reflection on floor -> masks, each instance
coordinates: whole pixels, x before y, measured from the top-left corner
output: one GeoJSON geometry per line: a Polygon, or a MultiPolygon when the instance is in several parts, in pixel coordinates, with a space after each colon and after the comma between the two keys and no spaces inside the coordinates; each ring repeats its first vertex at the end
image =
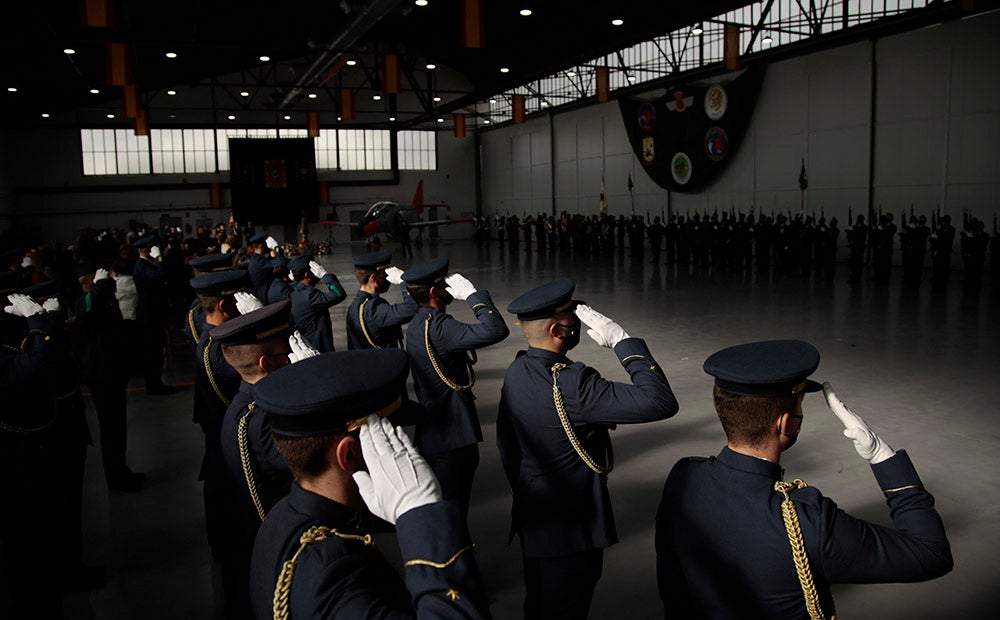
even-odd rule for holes
{"type": "MultiPolygon", "coordinates": [[[[958,271],[946,296],[933,296],[928,285],[917,291],[902,291],[897,272],[890,288],[848,284],[845,265],[834,281],[772,278],[652,265],[622,257],[575,257],[478,249],[469,242],[451,242],[418,250],[417,261],[443,254],[480,289],[488,289],[501,309],[526,288],[562,275],[576,279],[578,297],[620,323],[631,335],[644,338],[669,378],[682,408],[674,419],[638,427],[621,426],[613,433],[617,465],[609,480],[621,543],[608,550],[591,618],[662,618],[662,604],[656,592],[652,521],[666,474],[678,457],[717,454],[725,439],[711,405],[711,381],[700,368],[707,355],[730,344],[775,338],[803,338],[815,344],[824,356],[815,378],[831,381],[845,402],[863,416],[896,448],[907,448],[926,486],[935,494],[953,546],[956,569],[944,578],[925,584],[837,586],[833,592],[842,618],[993,618],[1000,603],[996,558],[1000,553],[1000,495],[993,477],[1000,468],[1000,416],[996,416],[1000,295],[986,283],[979,298],[963,297],[958,271]]],[[[98,448],[89,450],[85,494],[85,560],[108,567],[108,584],[98,591],[65,595],[67,618],[200,620],[219,616],[204,526],[200,484],[195,481],[203,443],[199,428],[191,422],[191,364],[187,348],[176,346],[167,371],[168,381],[184,386],[172,396],[147,397],[140,389],[129,392],[129,463],[150,476],[145,490],[134,494],[110,493],[104,488],[98,448]]],[[[499,619],[520,618],[523,592],[519,547],[507,546],[509,494],[495,448],[494,420],[504,370],[525,341],[515,327],[508,341],[479,352],[475,392],[485,434],[469,522],[493,601],[492,614],[499,619]]],[[[783,461],[788,476],[807,480],[856,516],[888,524],[889,516],[868,466],[860,460],[819,396],[806,397],[804,433],[783,461]]],[[[613,354],[585,338],[570,356],[594,366],[611,379],[628,380],[613,354]]],[[[347,247],[321,261],[352,293],[355,288],[347,247]]],[[[347,349],[343,331],[346,302],[332,311],[337,349],[347,349]]],[[[460,320],[472,321],[472,312],[460,301],[448,309],[460,320]]],[[[87,415],[96,438],[96,419],[91,406],[87,415]]]]}

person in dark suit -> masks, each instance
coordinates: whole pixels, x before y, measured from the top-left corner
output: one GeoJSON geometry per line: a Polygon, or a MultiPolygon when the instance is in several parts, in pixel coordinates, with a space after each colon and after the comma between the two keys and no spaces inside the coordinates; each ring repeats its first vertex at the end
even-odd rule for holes
{"type": "Polygon", "coordinates": [[[140,341],[146,395],[167,395],[174,393],[174,388],[163,383],[162,379],[164,360],[167,344],[165,331],[168,318],[169,304],[165,278],[159,260],[161,253],[154,235],[148,235],[135,241],[131,244],[138,251],[139,257],[132,272],[138,295],[136,322],[140,341]]]}
{"type": "Polygon", "coordinates": [[[509,330],[487,291],[477,291],[471,282],[459,274],[448,275],[449,259],[441,257],[415,266],[402,275],[412,299],[420,306],[407,329],[406,349],[410,357],[415,395],[427,411],[416,422],[415,443],[440,482],[444,499],[458,499],[463,507],[463,515],[467,514],[474,475],[479,463],[479,443],[483,438],[472,390],[476,378],[472,369],[476,349],[498,343],[509,335],[509,330]],[[446,312],[447,306],[455,299],[468,302],[479,323],[469,324],[459,322],[446,312]]]}
{"type": "Polygon", "coordinates": [[[520,536],[525,576],[525,619],[586,618],[602,570],[604,550],[618,541],[607,483],[613,462],[609,430],[617,424],[652,422],[669,418],[679,409],[665,375],[642,340],[630,337],[616,322],[571,299],[576,284],[566,277],[525,292],[510,304],[508,311],[517,315],[529,343],[528,352],[521,352],[508,369],[503,384],[497,422],[497,445],[506,476],[513,492],[512,532],[520,536]],[[613,349],[632,380],[632,385],[603,380],[597,371],[565,356],[579,342],[583,322],[590,327],[587,334],[602,346],[613,349]]]}
{"type": "Polygon", "coordinates": [[[392,347],[401,348],[403,338],[401,325],[410,321],[417,311],[418,307],[409,294],[406,286],[401,286],[403,301],[399,304],[392,304],[380,296],[388,291],[391,284],[402,284],[402,271],[395,267],[390,267],[391,252],[382,252],[353,257],[353,261],[359,288],[346,316],[346,329],[348,350],[392,347]]]}
{"type": "Polygon", "coordinates": [[[822,386],[807,379],[819,365],[820,353],[809,344],[795,339],[743,344],[714,353],[703,365],[706,372],[715,377],[714,402],[729,444],[715,457],[681,459],[668,475],[656,519],[657,580],[666,618],[827,618],[836,615],[829,585],[838,583],[916,582],[935,578],[952,570],[952,557],[942,522],[906,451],[895,451],[837,398],[828,382],[822,386]],[[821,389],[860,456],[868,461],[890,509],[894,527],[878,525],[850,516],[829,499],[800,480],[784,482],[780,454],[795,443],[803,422],[803,396],[821,389]]]}
{"type": "MultiPolygon", "coordinates": [[[[233,269],[233,256],[229,254],[214,253],[193,258],[187,262],[194,277],[208,273],[233,269]]],[[[192,347],[196,347],[205,328],[205,316],[198,299],[196,297],[191,303],[185,318],[185,338],[192,347]]]]}
{"type": "Polygon", "coordinates": [[[272,262],[272,253],[278,251],[279,243],[266,230],[248,239],[248,249],[251,253],[247,266],[250,282],[249,291],[265,305],[290,298],[292,287],[287,283],[280,281],[275,277],[272,262]]]}
{"type": "Polygon", "coordinates": [[[226,611],[229,617],[240,618],[249,617],[249,597],[241,581],[239,553],[241,540],[238,530],[240,497],[236,484],[231,481],[223,460],[221,446],[221,430],[226,411],[238,393],[241,380],[240,374],[225,360],[221,345],[211,337],[212,329],[239,315],[235,294],[246,289],[250,282],[244,270],[235,270],[204,274],[191,280],[206,317],[206,328],[203,332],[194,356],[194,420],[204,432],[205,450],[199,475],[203,492],[207,533],[213,559],[221,565],[223,591],[226,611]]]}
{"type": "Polygon", "coordinates": [[[346,300],[346,292],[336,276],[327,272],[311,255],[299,255],[290,260],[288,266],[295,284],[290,300],[293,323],[308,343],[320,352],[331,352],[335,350],[329,309],[346,300]]]}
{"type": "Polygon", "coordinates": [[[402,430],[393,427],[388,418],[408,406],[400,398],[409,372],[408,355],[400,349],[358,350],[318,355],[271,373],[255,385],[256,403],[268,413],[276,446],[286,460],[295,478],[289,495],[274,506],[261,525],[254,548],[250,585],[256,618],[309,618],[316,619],[384,617],[489,618],[488,602],[460,506],[444,500],[433,473],[402,430]],[[403,562],[402,570],[393,567],[373,545],[374,516],[395,525],[403,562]]]}

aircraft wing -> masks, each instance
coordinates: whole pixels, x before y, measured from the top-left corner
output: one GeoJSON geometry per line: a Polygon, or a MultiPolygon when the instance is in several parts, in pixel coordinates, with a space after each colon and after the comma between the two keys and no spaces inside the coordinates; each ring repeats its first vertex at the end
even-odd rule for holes
{"type": "Polygon", "coordinates": [[[410,228],[415,228],[439,225],[446,225],[448,224],[474,222],[474,218],[470,217],[444,219],[429,221],[419,221],[410,223],[410,228]]]}

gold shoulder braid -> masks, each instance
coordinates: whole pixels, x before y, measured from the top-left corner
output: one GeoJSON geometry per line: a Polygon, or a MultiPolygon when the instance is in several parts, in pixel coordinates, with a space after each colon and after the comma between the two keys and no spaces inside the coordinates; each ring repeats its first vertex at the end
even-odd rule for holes
{"type": "Polygon", "coordinates": [[[378,346],[372,339],[366,327],[364,316],[364,309],[369,300],[367,298],[361,305],[359,309],[359,323],[363,334],[368,343],[375,349],[381,349],[382,347],[378,346]]]}
{"type": "Polygon", "coordinates": [[[565,433],[574,449],[586,465],[594,472],[600,474],[608,474],[613,470],[614,464],[613,453],[610,442],[608,446],[608,466],[600,466],[593,457],[586,452],[570,423],[564,404],[558,382],[559,372],[568,365],[561,363],[557,363],[552,366],[551,371],[553,379],[553,398],[556,410],[565,433]]]}
{"type": "Polygon", "coordinates": [[[261,520],[263,521],[266,515],[261,502],[257,489],[250,459],[248,442],[248,419],[255,407],[255,401],[248,404],[248,410],[241,418],[238,425],[238,445],[240,458],[244,475],[251,498],[261,520]]]}
{"type": "Polygon", "coordinates": [[[228,407],[230,402],[221,392],[215,380],[214,374],[211,368],[210,357],[210,349],[213,341],[211,336],[203,352],[203,362],[208,378],[213,389],[220,400],[228,407]]]}
{"type": "MultiPolygon", "coordinates": [[[[781,493],[785,498],[781,505],[782,515],[791,547],[793,559],[798,577],[805,598],[806,606],[811,620],[827,620],[820,606],[819,594],[816,590],[796,510],[788,495],[789,491],[803,488],[807,486],[800,478],[790,482],[778,481],[774,482],[774,490],[781,493]]],[[[834,608],[829,620],[836,620],[836,612],[834,608]]]]}
{"type": "Polygon", "coordinates": [[[188,313],[188,327],[193,337],[195,344],[200,340],[200,334],[198,333],[196,325],[194,319],[194,309],[192,306],[188,313]]]}
{"type": "Polygon", "coordinates": [[[331,536],[335,536],[345,540],[353,540],[361,542],[367,547],[374,547],[374,542],[371,535],[354,535],[341,533],[337,530],[323,526],[312,526],[300,536],[300,546],[291,559],[284,563],[276,585],[273,600],[273,608],[274,620],[287,620],[289,616],[288,602],[292,580],[299,555],[304,551],[309,544],[322,541],[331,536]]]}
{"type": "Polygon", "coordinates": [[[475,385],[475,374],[472,365],[476,362],[475,352],[472,353],[470,362],[468,366],[469,378],[469,383],[465,385],[460,385],[450,380],[443,372],[439,365],[431,344],[429,335],[431,316],[428,316],[425,326],[425,345],[427,354],[432,366],[439,377],[449,388],[458,391],[464,391],[469,390],[475,385]]]}

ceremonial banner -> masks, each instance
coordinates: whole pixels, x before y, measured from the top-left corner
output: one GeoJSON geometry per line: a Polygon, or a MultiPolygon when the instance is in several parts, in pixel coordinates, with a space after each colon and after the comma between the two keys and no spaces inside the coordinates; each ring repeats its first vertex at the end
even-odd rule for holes
{"type": "Polygon", "coordinates": [[[755,68],[689,84],[675,85],[662,95],[662,88],[649,94],[619,99],[619,105],[630,142],[638,160],[651,179],[664,189],[690,193],[717,177],[725,168],[742,139],[751,118],[763,76],[763,68],[755,68]]]}
{"type": "Polygon", "coordinates": [[[311,138],[317,138],[320,134],[320,125],[318,112],[314,111],[309,111],[307,114],[307,136],[311,138]]]}
{"type": "Polygon", "coordinates": [[[524,95],[512,95],[512,119],[514,123],[524,123],[526,119],[526,114],[525,99],[524,95]]]}

